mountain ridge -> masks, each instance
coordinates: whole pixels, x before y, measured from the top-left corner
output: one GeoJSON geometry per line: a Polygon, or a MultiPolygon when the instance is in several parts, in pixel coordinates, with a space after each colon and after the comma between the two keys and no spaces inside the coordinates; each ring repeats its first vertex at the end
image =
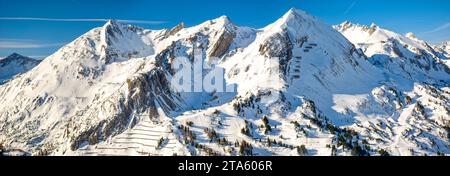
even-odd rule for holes
{"type": "Polygon", "coordinates": [[[24,56],[21,55],[17,53],[12,53],[12,54],[0,60],[0,84],[3,84],[14,76],[25,72],[31,69],[38,64],[39,64],[40,60],[38,60],[24,56]]]}
{"type": "Polygon", "coordinates": [[[388,68],[387,71],[396,72],[395,74],[408,74],[405,76],[422,81],[427,81],[431,83],[448,82],[448,74],[450,74],[450,69],[445,63],[446,58],[434,50],[431,45],[415,37],[412,33],[408,33],[405,35],[401,35],[391,31],[375,26],[370,27],[363,25],[353,24],[349,22],[345,22],[334,27],[350,40],[357,48],[362,49],[372,63],[381,67],[395,67],[393,68],[388,68]],[[427,80],[427,77],[434,77],[427,80]]]}
{"type": "MultiPolygon", "coordinates": [[[[450,153],[448,137],[450,93],[447,80],[439,81],[425,69],[408,62],[400,62],[409,57],[399,57],[394,53],[385,53],[390,60],[396,59],[402,64],[392,64],[391,68],[376,63],[373,56],[385,52],[381,50],[370,52],[333,28],[301,10],[291,9],[281,18],[261,29],[236,26],[226,15],[185,29],[183,23],[171,29],[151,30],[111,21],[100,27],[92,29],[47,58],[34,69],[15,78],[0,87],[0,97],[5,103],[0,106],[0,143],[7,147],[21,149],[33,155],[276,155],[386,155],[383,151],[393,155],[437,155],[450,153]],[[236,92],[226,92],[202,90],[197,92],[177,92],[170,84],[177,70],[173,64],[181,57],[193,64],[198,59],[200,63],[212,66],[200,75],[205,78],[211,70],[218,69],[225,86],[236,86],[236,92]],[[407,75],[413,71],[392,72],[403,65],[409,65],[425,76],[407,75]]],[[[436,59],[430,49],[425,51],[423,60],[436,59]]],[[[384,46],[390,47],[403,41],[393,41],[384,46]]],[[[413,42],[424,50],[429,48],[413,42]]],[[[381,29],[373,24],[374,32],[381,29]]]]}

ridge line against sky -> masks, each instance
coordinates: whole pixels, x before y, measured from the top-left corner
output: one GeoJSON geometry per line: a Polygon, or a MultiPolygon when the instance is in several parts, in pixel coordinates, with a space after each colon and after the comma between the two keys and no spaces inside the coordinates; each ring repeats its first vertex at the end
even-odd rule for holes
{"type": "Polygon", "coordinates": [[[129,0],[125,1],[113,0],[73,0],[69,1],[47,0],[34,1],[30,0],[0,0],[0,44],[2,41],[4,46],[0,46],[0,56],[4,57],[14,52],[26,55],[49,55],[59,49],[59,44],[71,41],[93,28],[100,26],[109,19],[117,19],[123,23],[135,24],[146,29],[157,29],[170,28],[183,21],[188,26],[193,26],[214,18],[224,15],[228,16],[237,26],[246,26],[254,28],[261,28],[275,21],[292,7],[303,10],[330,25],[335,25],[345,21],[361,24],[368,24],[375,23],[381,27],[400,34],[411,32],[415,33],[419,39],[436,44],[450,39],[450,1],[432,0],[410,0],[406,2],[401,0],[271,0],[229,0],[225,2],[204,0],[169,0],[161,1],[129,0]],[[17,48],[20,43],[24,44],[22,48],[17,48]],[[149,19],[162,19],[157,21],[149,19]]]}

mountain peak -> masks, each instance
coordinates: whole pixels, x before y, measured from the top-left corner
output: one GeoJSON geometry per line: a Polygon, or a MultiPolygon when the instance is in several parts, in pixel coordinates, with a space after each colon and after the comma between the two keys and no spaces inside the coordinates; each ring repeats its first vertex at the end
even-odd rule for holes
{"type": "Polygon", "coordinates": [[[450,41],[445,41],[441,42],[441,46],[442,45],[450,46],[450,41]]]}
{"type": "Polygon", "coordinates": [[[234,25],[231,20],[230,20],[228,16],[223,15],[215,19],[211,20],[211,24],[217,24],[217,25],[226,27],[227,26],[234,25]]]}
{"type": "Polygon", "coordinates": [[[112,19],[109,19],[107,22],[107,24],[111,24],[116,23],[116,20],[112,19]]]}
{"type": "Polygon", "coordinates": [[[373,22],[372,22],[370,26],[370,28],[374,29],[379,27],[378,26],[378,25],[373,22]]]}
{"type": "Polygon", "coordinates": [[[219,17],[211,20],[209,20],[197,26],[205,27],[213,29],[220,29],[225,28],[226,30],[233,31],[236,27],[231,20],[227,16],[223,15],[219,17]]]}
{"type": "Polygon", "coordinates": [[[304,11],[298,9],[292,8],[289,10],[280,18],[287,22],[288,21],[300,19],[306,19],[313,18],[304,11]]]}
{"type": "Polygon", "coordinates": [[[292,8],[287,11],[289,12],[287,12],[282,16],[286,17],[295,16],[299,16],[308,15],[306,12],[295,8],[292,8]]]}
{"type": "Polygon", "coordinates": [[[12,60],[16,60],[20,59],[29,60],[36,60],[31,58],[30,58],[14,52],[15,53],[13,53],[2,60],[5,60],[3,61],[12,60]]]}
{"type": "Polygon", "coordinates": [[[380,27],[376,24],[372,22],[370,26],[366,25],[359,24],[350,22],[351,21],[345,21],[341,23],[341,24],[333,26],[335,29],[340,30],[344,30],[348,29],[352,27],[355,27],[363,30],[366,31],[374,30],[379,28],[380,27]]]}
{"type": "MultiPolygon", "coordinates": [[[[227,16],[222,16],[185,29],[183,22],[169,30],[149,30],[108,19],[103,26],[93,29],[50,56],[41,64],[22,59],[11,59],[7,62],[0,61],[0,84],[6,80],[0,87],[0,128],[2,132],[0,139],[9,148],[18,148],[36,155],[207,155],[211,151],[218,155],[243,155],[232,145],[211,145],[211,131],[218,129],[217,136],[226,136],[248,126],[259,125],[261,116],[279,126],[276,133],[266,129],[254,131],[254,138],[243,135],[233,135],[223,141],[245,141],[253,145],[258,145],[257,155],[359,155],[363,153],[377,156],[380,149],[395,155],[450,153],[449,140],[440,133],[446,131],[446,104],[449,94],[439,86],[448,87],[449,77],[434,55],[416,41],[380,28],[376,24],[362,25],[346,21],[340,25],[342,34],[315,17],[292,7],[275,22],[262,29],[235,26],[227,16]],[[359,139],[354,147],[362,140],[369,141],[359,150],[330,150],[329,146],[338,144],[335,139],[343,135],[359,139]],[[283,145],[259,145],[258,139],[272,137],[280,134],[286,137],[276,137],[279,143],[293,145],[300,140],[308,149],[300,153],[283,145]],[[314,126],[303,131],[315,136],[299,134],[298,126],[314,126]],[[416,131],[426,130],[426,135],[408,134],[409,129],[416,131]],[[177,130],[181,125],[192,123],[190,130],[177,130]],[[193,138],[191,133],[200,131],[207,133],[193,138]],[[209,147],[193,149],[188,143],[209,147]],[[136,149],[136,141],[143,144],[136,149]],[[375,128],[380,125],[393,128],[375,128]],[[295,120],[295,125],[290,124],[289,120],[295,120]],[[143,130],[152,132],[144,135],[143,130]]],[[[13,53],[10,58],[26,58],[19,54],[13,53]]],[[[353,141],[346,140],[343,144],[351,146],[353,141]]]]}
{"type": "Polygon", "coordinates": [[[114,28],[118,27],[122,25],[126,25],[119,22],[118,21],[113,19],[109,19],[103,26],[103,28],[114,28]]]}
{"type": "Polygon", "coordinates": [[[283,28],[289,27],[293,29],[294,30],[298,29],[305,24],[313,24],[317,22],[314,17],[301,10],[295,9],[296,8],[292,8],[288,11],[281,17],[275,22],[265,28],[269,30],[270,30],[274,27],[276,28],[280,28],[285,29],[283,28]]]}
{"type": "Polygon", "coordinates": [[[124,29],[125,29],[127,25],[121,23],[115,20],[111,19],[110,19],[103,25],[102,30],[102,39],[108,44],[110,44],[111,39],[116,38],[119,36],[123,35],[124,29]]]}
{"type": "Polygon", "coordinates": [[[10,55],[7,57],[25,57],[15,52],[10,55]]]}
{"type": "Polygon", "coordinates": [[[410,32],[409,32],[405,34],[406,37],[412,39],[417,39],[416,35],[414,33],[410,32]]]}
{"type": "Polygon", "coordinates": [[[26,72],[34,67],[42,61],[38,60],[21,55],[17,53],[12,53],[12,54],[3,59],[0,60],[0,85],[4,84],[6,82],[14,76],[18,74],[26,72]]]}
{"type": "Polygon", "coordinates": [[[345,20],[347,21],[342,22],[341,24],[333,26],[336,30],[344,30],[349,28],[355,25],[349,21],[345,20]]]}
{"type": "Polygon", "coordinates": [[[344,26],[349,25],[353,25],[351,22],[346,20],[346,21],[343,22],[339,25],[344,26]]]}
{"type": "Polygon", "coordinates": [[[226,23],[230,23],[231,22],[228,16],[224,15],[221,16],[217,18],[216,19],[216,20],[225,22],[226,23]]]}

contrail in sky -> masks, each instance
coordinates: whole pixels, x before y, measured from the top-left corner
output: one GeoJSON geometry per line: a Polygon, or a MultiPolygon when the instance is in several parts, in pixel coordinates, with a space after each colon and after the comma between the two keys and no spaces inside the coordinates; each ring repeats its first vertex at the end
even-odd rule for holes
{"type": "Polygon", "coordinates": [[[358,1],[359,0],[354,0],[350,6],[345,10],[344,15],[348,13],[355,5],[358,1]]]}
{"type": "MultiPolygon", "coordinates": [[[[13,20],[32,21],[49,21],[68,22],[105,22],[109,20],[110,19],[90,18],[80,18],[76,19],[68,18],[43,18],[25,17],[0,17],[0,20],[13,20]]],[[[153,25],[167,23],[166,21],[158,21],[138,20],[132,20],[124,19],[126,20],[121,19],[117,19],[116,21],[124,23],[144,24],[155,24],[153,25]]]]}
{"type": "Polygon", "coordinates": [[[445,24],[444,24],[430,31],[424,32],[424,34],[429,34],[444,30],[450,27],[450,22],[445,24]]]}

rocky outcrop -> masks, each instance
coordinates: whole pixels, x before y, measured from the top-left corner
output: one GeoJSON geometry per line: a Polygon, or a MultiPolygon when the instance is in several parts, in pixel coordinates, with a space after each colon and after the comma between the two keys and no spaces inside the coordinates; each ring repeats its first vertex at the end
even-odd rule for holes
{"type": "Polygon", "coordinates": [[[84,144],[92,145],[105,140],[122,132],[137,123],[137,118],[132,118],[144,114],[150,119],[159,117],[160,115],[156,108],[160,107],[165,113],[176,110],[180,107],[179,100],[181,99],[174,93],[170,89],[169,83],[163,70],[158,67],[146,73],[141,73],[127,80],[120,92],[116,93],[109,98],[102,100],[102,103],[95,102],[101,106],[99,106],[87,109],[86,112],[78,112],[79,117],[72,117],[68,125],[68,129],[76,129],[72,131],[67,130],[64,135],[71,136],[70,149],[75,150],[84,144]],[[85,120],[86,122],[79,126],[79,120],[85,120]],[[107,116],[108,118],[100,120],[101,116],[107,116]],[[92,119],[98,119],[97,123],[93,122],[92,119]]]}
{"type": "Polygon", "coordinates": [[[232,43],[235,37],[236,37],[236,33],[233,31],[231,31],[226,28],[222,28],[222,30],[218,32],[218,36],[216,40],[212,41],[207,51],[208,57],[219,57],[223,55],[228,49],[232,43]]]}
{"type": "Polygon", "coordinates": [[[174,35],[184,28],[185,26],[185,25],[182,21],[181,23],[174,27],[169,31],[169,35],[174,35]]]}
{"type": "Polygon", "coordinates": [[[264,56],[267,57],[275,57],[279,58],[279,62],[280,70],[281,71],[285,74],[286,74],[287,68],[287,64],[292,57],[292,49],[293,47],[290,39],[286,31],[284,31],[280,33],[277,33],[267,39],[264,43],[260,45],[259,49],[259,53],[264,56]]]}

